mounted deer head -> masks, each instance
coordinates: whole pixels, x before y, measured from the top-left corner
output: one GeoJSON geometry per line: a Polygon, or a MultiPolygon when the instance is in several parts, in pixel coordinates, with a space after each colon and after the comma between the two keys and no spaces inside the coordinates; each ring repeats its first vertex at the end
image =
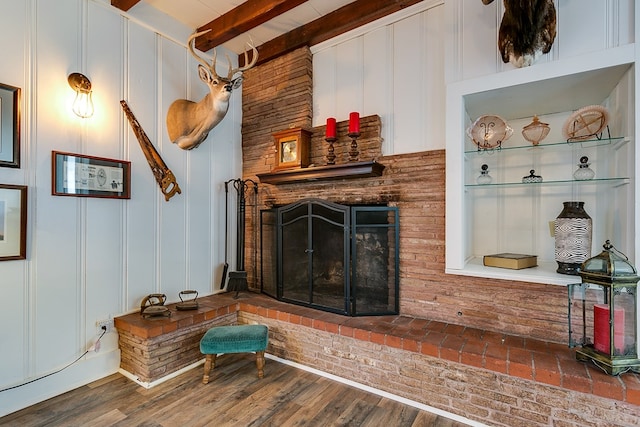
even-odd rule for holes
{"type": "Polygon", "coordinates": [[[248,55],[246,51],[244,57],[246,66],[232,69],[231,61],[227,55],[227,61],[229,65],[227,76],[222,78],[215,72],[216,58],[215,48],[211,64],[194,52],[195,38],[211,30],[201,32],[192,34],[188,40],[188,50],[201,65],[198,65],[198,72],[200,79],[209,87],[209,93],[198,103],[184,99],[179,99],[173,102],[168,109],[166,122],[170,140],[184,150],[190,150],[200,145],[208,135],[211,129],[217,125],[226,115],[232,90],[241,86],[242,78],[242,73],[255,65],[258,58],[257,49],[251,45],[252,51],[252,61],[248,63],[248,55]]]}
{"type": "MultiPolygon", "coordinates": [[[[541,52],[546,54],[550,51],[556,35],[556,13],[553,0],[504,0],[505,12],[500,27],[498,45],[504,63],[510,62],[517,67],[523,67],[533,64],[541,52]]],[[[494,0],[481,0],[486,6],[494,0]]]]}

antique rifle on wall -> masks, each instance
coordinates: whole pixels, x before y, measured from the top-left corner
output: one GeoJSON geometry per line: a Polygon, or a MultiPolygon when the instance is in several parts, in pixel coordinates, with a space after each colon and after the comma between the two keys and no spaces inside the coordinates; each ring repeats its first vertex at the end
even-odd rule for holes
{"type": "Polygon", "coordinates": [[[181,194],[180,188],[173,173],[167,166],[153,145],[124,100],[121,100],[120,103],[138,140],[141,148],[145,156],[154,176],[162,191],[167,201],[177,193],[181,194]]]}

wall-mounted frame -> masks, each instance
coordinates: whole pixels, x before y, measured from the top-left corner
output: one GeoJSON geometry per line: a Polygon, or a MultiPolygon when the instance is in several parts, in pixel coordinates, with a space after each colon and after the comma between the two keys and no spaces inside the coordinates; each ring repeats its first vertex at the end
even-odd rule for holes
{"type": "Polygon", "coordinates": [[[0,184],[0,261],[26,259],[27,205],[27,186],[11,185],[0,184]]]}
{"type": "Polygon", "coordinates": [[[20,88],[7,85],[0,83],[0,167],[5,167],[20,168],[20,96],[21,92],[20,88]]]}
{"type": "Polygon", "coordinates": [[[130,161],[125,161],[56,151],[52,151],[52,195],[67,196],[130,199],[130,161]]]}

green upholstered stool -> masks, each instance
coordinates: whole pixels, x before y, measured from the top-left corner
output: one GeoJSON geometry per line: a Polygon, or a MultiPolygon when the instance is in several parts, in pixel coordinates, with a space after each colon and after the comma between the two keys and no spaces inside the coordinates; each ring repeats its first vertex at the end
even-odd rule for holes
{"type": "Polygon", "coordinates": [[[215,367],[216,354],[256,352],[256,363],[258,371],[258,377],[263,379],[265,360],[264,355],[268,342],[268,327],[264,325],[236,325],[234,326],[222,326],[214,327],[208,330],[200,341],[200,349],[201,353],[206,355],[204,369],[203,384],[209,383],[209,376],[211,369],[215,367]]]}

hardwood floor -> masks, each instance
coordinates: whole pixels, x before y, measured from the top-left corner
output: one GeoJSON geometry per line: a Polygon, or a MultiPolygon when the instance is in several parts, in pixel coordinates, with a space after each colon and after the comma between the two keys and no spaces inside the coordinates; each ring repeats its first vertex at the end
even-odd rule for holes
{"type": "Polygon", "coordinates": [[[267,360],[264,379],[258,380],[254,354],[230,354],[219,357],[209,384],[202,385],[202,368],[198,367],[150,389],[144,389],[121,375],[116,374],[1,418],[0,426],[66,426],[137,426],[141,427],[242,426],[271,426],[278,427],[317,426],[460,427],[464,424],[391,400],[273,360],[267,360]]]}

